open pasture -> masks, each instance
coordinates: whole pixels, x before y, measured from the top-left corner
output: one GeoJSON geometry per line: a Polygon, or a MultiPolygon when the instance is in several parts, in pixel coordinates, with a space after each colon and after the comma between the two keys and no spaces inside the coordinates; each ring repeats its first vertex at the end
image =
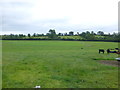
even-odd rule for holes
{"type": "Polygon", "coordinates": [[[118,47],[118,43],[112,42],[98,42],[78,41],[3,41],[2,62],[2,87],[5,88],[33,88],[37,85],[40,85],[42,89],[43,88],[118,88],[118,67],[116,67],[99,63],[98,60],[114,60],[117,56],[117,54],[107,54],[105,51],[105,54],[100,54],[98,53],[98,49],[104,49],[113,48],[113,49],[118,47]]]}

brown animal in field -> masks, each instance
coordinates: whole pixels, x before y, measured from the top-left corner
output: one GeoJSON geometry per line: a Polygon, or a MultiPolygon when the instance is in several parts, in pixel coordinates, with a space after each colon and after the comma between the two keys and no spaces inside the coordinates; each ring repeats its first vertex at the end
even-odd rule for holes
{"type": "Polygon", "coordinates": [[[116,52],[116,54],[120,54],[120,52],[116,52]]]}
{"type": "Polygon", "coordinates": [[[110,53],[115,53],[119,52],[119,49],[115,48],[116,49],[107,49],[107,53],[109,54],[110,53]]]}

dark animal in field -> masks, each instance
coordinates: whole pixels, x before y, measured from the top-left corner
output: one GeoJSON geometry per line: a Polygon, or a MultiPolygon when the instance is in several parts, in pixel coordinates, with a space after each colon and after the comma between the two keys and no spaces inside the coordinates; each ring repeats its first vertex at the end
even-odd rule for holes
{"type": "Polygon", "coordinates": [[[114,48],[117,50],[119,50],[119,48],[114,48]]]}
{"type": "Polygon", "coordinates": [[[115,49],[107,49],[107,53],[109,54],[110,53],[117,53],[117,51],[110,51],[115,49]]]}
{"type": "Polygon", "coordinates": [[[111,49],[109,50],[113,50],[115,49],[111,49]]]}
{"type": "Polygon", "coordinates": [[[99,49],[99,53],[103,52],[102,53],[104,54],[105,50],[104,52],[104,49],[99,49]]]}
{"type": "Polygon", "coordinates": [[[110,53],[110,49],[107,49],[107,53],[110,53]]]}
{"type": "Polygon", "coordinates": [[[117,51],[111,51],[108,53],[117,53],[117,51]]]}
{"type": "Polygon", "coordinates": [[[118,52],[120,52],[120,49],[118,49],[118,52]]]}

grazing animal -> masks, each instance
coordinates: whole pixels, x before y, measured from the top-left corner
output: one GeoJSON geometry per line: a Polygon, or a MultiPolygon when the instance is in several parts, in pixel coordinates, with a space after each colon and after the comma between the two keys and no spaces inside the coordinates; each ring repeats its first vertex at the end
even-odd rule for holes
{"type": "Polygon", "coordinates": [[[99,49],[99,53],[103,52],[102,53],[104,54],[105,50],[104,52],[104,49],[99,49]]]}
{"type": "Polygon", "coordinates": [[[109,54],[110,53],[117,53],[117,51],[110,51],[115,49],[107,49],[107,53],[109,54]]]}
{"type": "Polygon", "coordinates": [[[117,53],[117,51],[110,51],[110,53],[117,53]]]}
{"type": "Polygon", "coordinates": [[[114,48],[117,50],[119,50],[119,48],[114,48]]]}
{"type": "Polygon", "coordinates": [[[120,52],[115,52],[118,54],[120,54],[120,52]]]}
{"type": "Polygon", "coordinates": [[[110,49],[107,49],[107,53],[109,54],[110,53],[110,49]]]}

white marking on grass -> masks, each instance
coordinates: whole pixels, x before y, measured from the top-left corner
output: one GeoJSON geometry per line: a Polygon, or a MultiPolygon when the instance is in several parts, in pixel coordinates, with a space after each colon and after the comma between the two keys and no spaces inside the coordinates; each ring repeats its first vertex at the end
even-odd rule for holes
{"type": "Polygon", "coordinates": [[[40,88],[40,86],[36,86],[35,88],[40,88]]]}
{"type": "Polygon", "coordinates": [[[120,58],[117,58],[115,59],[120,61],[120,58]]]}

